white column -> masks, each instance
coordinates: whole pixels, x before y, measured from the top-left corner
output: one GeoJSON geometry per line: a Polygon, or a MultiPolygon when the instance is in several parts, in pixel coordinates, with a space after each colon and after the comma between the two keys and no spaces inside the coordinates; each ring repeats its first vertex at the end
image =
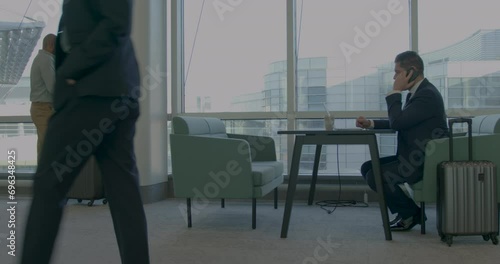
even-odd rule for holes
{"type": "Polygon", "coordinates": [[[167,28],[167,1],[149,0],[135,1],[132,35],[141,75],[141,114],[136,127],[135,147],[140,178],[141,190],[145,204],[166,198],[166,187],[168,173],[167,156],[168,151],[167,146],[167,72],[166,66],[167,50],[166,40],[167,28]]]}

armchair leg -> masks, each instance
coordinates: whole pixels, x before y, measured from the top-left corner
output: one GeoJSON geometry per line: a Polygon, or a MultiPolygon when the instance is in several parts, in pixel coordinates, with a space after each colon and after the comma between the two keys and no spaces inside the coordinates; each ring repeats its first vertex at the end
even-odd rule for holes
{"type": "Polygon", "coordinates": [[[221,198],[221,208],[225,208],[225,199],[223,198],[221,198]]]}
{"type": "Polygon", "coordinates": [[[187,210],[188,224],[188,228],[191,228],[192,227],[191,210],[191,198],[187,198],[187,210]]]}
{"type": "Polygon", "coordinates": [[[256,198],[252,198],[252,229],[256,229],[256,198]]]}
{"type": "Polygon", "coordinates": [[[420,218],[421,224],[421,234],[426,234],[425,219],[425,202],[421,202],[420,204],[421,206],[421,210],[420,208],[421,212],[420,212],[421,214],[421,220],[420,218]]]}
{"type": "Polygon", "coordinates": [[[274,190],[274,209],[277,209],[278,207],[278,190],[277,186],[274,190]]]}

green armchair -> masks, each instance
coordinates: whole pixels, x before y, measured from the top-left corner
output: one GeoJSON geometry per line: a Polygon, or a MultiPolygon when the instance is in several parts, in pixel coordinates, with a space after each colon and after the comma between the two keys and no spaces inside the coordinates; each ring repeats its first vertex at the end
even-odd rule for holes
{"type": "MultiPolygon", "coordinates": [[[[187,217],[188,227],[192,227],[192,199],[205,202],[211,199],[221,199],[221,206],[224,207],[224,199],[252,199],[252,228],[256,229],[256,200],[274,191],[274,207],[277,208],[277,187],[283,183],[283,163],[276,160],[276,152],[274,140],[270,137],[234,134],[228,134],[222,121],[216,118],[190,117],[175,116],[173,120],[173,132],[170,136],[173,184],[175,196],[187,199],[187,217]]],[[[194,208],[196,213],[201,208],[194,208]]]]}

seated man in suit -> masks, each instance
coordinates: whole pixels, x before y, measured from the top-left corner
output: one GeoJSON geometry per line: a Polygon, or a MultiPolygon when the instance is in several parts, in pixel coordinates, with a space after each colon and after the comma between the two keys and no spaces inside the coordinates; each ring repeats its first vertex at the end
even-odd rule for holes
{"type": "MultiPolygon", "coordinates": [[[[383,182],[383,191],[390,211],[398,216],[391,223],[391,231],[406,231],[412,229],[416,224],[420,224],[420,209],[414,201],[404,193],[399,184],[406,182],[412,184],[422,180],[425,154],[425,145],[429,140],[446,136],[448,132],[445,109],[442,96],[435,86],[423,76],[424,68],[422,59],[416,52],[407,51],[395,56],[395,70],[393,88],[386,96],[386,101],[388,109],[388,120],[369,120],[362,116],[358,117],[355,126],[363,128],[385,129],[389,128],[397,131],[397,155],[380,158],[383,182]],[[402,92],[409,90],[404,108],[402,106],[402,92]]],[[[371,189],[376,190],[371,161],[366,161],[361,168],[361,172],[371,189]]]]}

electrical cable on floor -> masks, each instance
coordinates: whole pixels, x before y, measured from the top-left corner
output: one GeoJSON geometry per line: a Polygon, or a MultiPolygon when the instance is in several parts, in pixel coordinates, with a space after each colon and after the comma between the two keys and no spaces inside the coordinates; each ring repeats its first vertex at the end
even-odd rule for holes
{"type": "Polygon", "coordinates": [[[338,207],[368,207],[368,204],[366,202],[351,200],[340,200],[342,188],[342,185],[340,175],[339,149],[339,145],[335,145],[337,146],[336,154],[337,160],[337,172],[338,176],[339,190],[337,200],[325,200],[316,202],[316,205],[319,205],[321,209],[325,210],[328,214],[332,214],[337,208],[338,207]],[[333,207],[333,210],[328,208],[333,207]]]}

